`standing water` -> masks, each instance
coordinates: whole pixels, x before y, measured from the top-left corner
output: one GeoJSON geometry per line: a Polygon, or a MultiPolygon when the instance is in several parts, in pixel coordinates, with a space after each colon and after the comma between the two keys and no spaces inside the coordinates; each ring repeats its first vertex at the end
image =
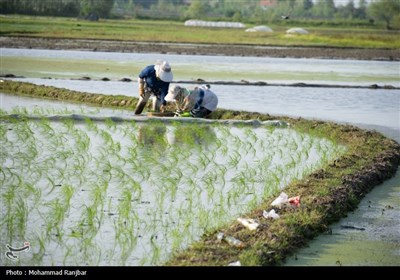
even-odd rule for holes
{"type": "MultiPolygon", "coordinates": [[[[353,124],[364,128],[377,130],[400,142],[400,90],[368,89],[307,88],[263,86],[236,86],[214,85],[212,87],[220,99],[219,107],[222,108],[327,120],[353,124]]],[[[200,56],[161,55],[157,58],[169,60],[173,66],[176,80],[193,80],[197,79],[235,81],[243,80],[288,83],[294,82],[368,86],[373,84],[399,86],[400,62],[302,59],[256,58],[200,56]]],[[[293,265],[400,265],[399,253],[400,187],[400,171],[395,178],[375,188],[361,203],[358,210],[331,227],[333,235],[321,235],[309,247],[296,253],[286,264],[293,265]]],[[[94,79],[109,77],[114,80],[125,77],[135,80],[138,72],[148,64],[154,63],[155,54],[94,53],[88,52],[2,49],[2,74],[11,73],[27,77],[24,81],[98,93],[137,96],[137,87],[135,83],[88,81],[78,81],[69,79],[88,76],[94,79]],[[40,79],[44,77],[61,78],[61,79],[40,79]]],[[[3,95],[1,107],[7,102],[3,95]]]]}

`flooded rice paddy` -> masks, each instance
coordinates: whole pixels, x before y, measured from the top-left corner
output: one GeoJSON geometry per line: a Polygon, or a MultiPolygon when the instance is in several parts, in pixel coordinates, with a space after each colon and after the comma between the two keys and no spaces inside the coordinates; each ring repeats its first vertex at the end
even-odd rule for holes
{"type": "MultiPolygon", "coordinates": [[[[275,115],[284,115],[294,117],[302,117],[312,119],[328,120],[337,122],[370,125],[383,126],[389,129],[398,129],[400,125],[399,109],[400,105],[400,90],[370,89],[315,88],[263,86],[211,85],[212,90],[218,95],[219,103],[219,108],[264,113],[275,115]]],[[[79,81],[75,80],[26,78],[13,80],[29,82],[40,85],[49,85],[62,88],[93,93],[100,93],[110,95],[124,95],[134,97],[138,96],[137,83],[131,83],[112,81],[108,82],[98,81],[79,81]]],[[[181,84],[189,88],[195,86],[190,84],[181,84]]]]}
{"type": "Polygon", "coordinates": [[[119,79],[125,77],[130,78],[136,81],[138,73],[147,65],[154,64],[156,60],[166,60],[170,61],[174,74],[174,80],[192,80],[203,79],[209,81],[239,81],[244,80],[252,82],[257,81],[272,82],[296,82],[326,84],[369,85],[373,84],[384,85],[400,86],[400,82],[398,78],[400,62],[341,60],[286,58],[250,57],[208,56],[161,54],[142,54],[101,52],[67,51],[26,49],[15,49],[1,48],[2,65],[1,74],[10,73],[32,78],[41,78],[46,77],[70,79],[86,76],[96,79],[107,77],[113,79],[119,79]]]}
{"type": "MultiPolygon", "coordinates": [[[[128,77],[135,80],[137,74],[143,66],[154,63],[155,57],[168,59],[174,66],[176,80],[204,79],[209,80],[240,80],[290,83],[295,82],[311,82],[321,84],[399,86],[400,63],[396,62],[302,59],[242,58],[229,57],[138,54],[120,54],[62,51],[1,49],[2,61],[2,74],[11,73],[27,77],[24,81],[96,93],[137,96],[137,83],[117,82],[121,77],[128,77]],[[71,80],[87,76],[93,79],[112,78],[110,82],[71,80]],[[49,76],[53,79],[41,79],[49,76]]],[[[320,119],[353,124],[363,128],[377,130],[400,143],[400,91],[380,89],[300,88],[291,87],[211,85],[220,98],[220,108],[320,119]]],[[[399,265],[399,233],[395,221],[400,221],[400,171],[396,177],[375,188],[361,203],[359,208],[347,218],[332,226],[332,235],[322,235],[287,261],[287,265],[399,265]]],[[[134,252],[140,257],[126,256],[127,248],[123,249],[114,235],[112,244],[99,249],[98,236],[89,238],[87,252],[100,252],[102,257],[90,259],[90,263],[101,263],[106,259],[115,264],[155,264],[166,258],[166,253],[157,253],[158,246],[173,238],[161,230],[161,234],[146,235],[135,240],[123,234],[130,243],[145,249],[134,252]],[[152,248],[157,252],[146,255],[152,248]]],[[[25,100],[21,97],[11,98],[7,95],[0,95],[1,108],[19,112],[25,108],[31,113],[39,112],[44,109],[38,104],[43,102],[45,108],[55,108],[53,113],[81,113],[125,116],[133,113],[128,111],[88,109],[47,101],[25,100]]],[[[62,250],[63,259],[50,257],[50,252],[60,247],[59,237],[45,230],[47,220],[42,220],[42,227],[35,236],[46,236],[49,251],[44,254],[43,247],[31,257],[23,260],[25,264],[52,263],[72,264],[75,260],[70,256],[82,238],[66,236],[67,244],[62,250]]],[[[103,215],[97,214],[96,219],[109,220],[105,228],[117,230],[120,218],[105,211],[103,215]]],[[[111,207],[103,209],[111,212],[126,200],[122,193],[112,193],[110,188],[105,192],[114,194],[111,207]]],[[[62,219],[63,225],[71,230],[89,215],[78,211],[73,222],[62,219]]],[[[50,195],[45,206],[41,206],[44,213],[58,203],[50,195]]],[[[170,150],[173,139],[172,128],[166,127],[166,142],[170,150]]],[[[19,202],[10,211],[24,212],[24,208],[32,206],[32,201],[25,206],[19,202]]],[[[77,208],[91,205],[94,197],[84,201],[77,199],[77,208]]],[[[189,231],[199,233],[203,225],[195,226],[189,231]]],[[[135,234],[144,229],[148,222],[140,222],[140,228],[135,234]]],[[[185,238],[182,246],[186,246],[194,236],[185,238]]],[[[88,230],[88,224],[82,223],[81,232],[88,230]]],[[[165,223],[173,223],[164,217],[156,216],[165,223]]],[[[52,193],[61,193],[60,185],[52,193]]],[[[109,133],[111,128],[106,126],[101,128],[109,133]]],[[[14,240],[24,241],[20,234],[14,240]]],[[[75,129],[82,130],[82,124],[78,124],[75,129]]],[[[72,194],[80,198],[79,190],[72,194]]],[[[90,194],[97,188],[93,187],[86,194],[90,194]]],[[[37,238],[38,244],[44,244],[42,239],[37,238]]],[[[178,248],[171,245],[168,250],[178,248]]],[[[171,192],[164,195],[171,198],[171,192]]],[[[32,230],[27,227],[21,231],[32,230]]]]}
{"type": "MultiPolygon", "coordinates": [[[[297,133],[289,128],[240,126],[188,124],[177,122],[169,126],[159,121],[114,123],[110,119],[103,122],[93,122],[88,118],[83,122],[77,122],[71,119],[60,121],[50,121],[45,116],[52,114],[63,115],[75,113],[100,115],[104,114],[101,110],[85,112],[81,106],[56,109],[47,107],[48,103],[37,100],[25,105],[20,99],[20,108],[3,108],[2,114],[16,114],[43,115],[43,119],[32,121],[5,121],[1,126],[2,194],[1,198],[2,210],[1,238],[3,243],[22,244],[26,241],[30,242],[31,250],[30,254],[21,254],[18,265],[157,265],[168,259],[173,251],[183,249],[207,231],[218,228],[259,204],[263,198],[276,194],[292,180],[299,179],[339,156],[345,149],[325,139],[297,133]]],[[[13,264],[5,255],[1,255],[2,263],[13,264]]]]}

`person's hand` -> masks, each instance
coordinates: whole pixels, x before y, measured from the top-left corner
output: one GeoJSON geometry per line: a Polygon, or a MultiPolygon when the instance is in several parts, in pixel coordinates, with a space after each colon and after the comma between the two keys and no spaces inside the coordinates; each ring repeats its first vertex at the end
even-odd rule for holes
{"type": "Polygon", "coordinates": [[[166,109],[166,105],[161,104],[160,107],[160,112],[163,113],[164,113],[166,109]]]}

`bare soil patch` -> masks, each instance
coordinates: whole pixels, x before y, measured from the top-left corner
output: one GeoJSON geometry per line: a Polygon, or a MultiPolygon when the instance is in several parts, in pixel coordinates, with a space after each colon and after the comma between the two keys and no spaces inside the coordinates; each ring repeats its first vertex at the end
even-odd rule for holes
{"type": "Polygon", "coordinates": [[[272,46],[240,45],[202,44],[191,44],[148,42],[105,40],[94,40],[78,39],[44,38],[20,37],[0,37],[0,42],[3,48],[23,48],[44,49],[67,50],[101,51],[110,52],[158,53],[184,54],[187,55],[215,55],[238,56],[269,57],[313,58],[334,59],[376,60],[393,61],[400,61],[400,50],[396,49],[370,49],[348,48],[320,47],[296,47],[292,46],[286,47],[272,46]]]}

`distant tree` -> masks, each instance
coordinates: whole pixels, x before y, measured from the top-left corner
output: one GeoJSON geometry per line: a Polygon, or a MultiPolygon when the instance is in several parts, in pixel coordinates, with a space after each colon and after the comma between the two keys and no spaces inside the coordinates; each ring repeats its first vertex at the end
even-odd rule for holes
{"type": "Polygon", "coordinates": [[[66,16],[71,16],[75,17],[79,15],[80,11],[79,0],[72,0],[68,1],[64,1],[65,3],[65,4],[62,8],[65,17],[66,16]]]}
{"type": "Polygon", "coordinates": [[[350,0],[347,4],[343,6],[339,6],[337,9],[337,16],[341,18],[343,18],[350,19],[355,17],[356,15],[356,9],[353,0],[350,0]]]}
{"type": "Polygon", "coordinates": [[[367,9],[367,4],[368,4],[366,0],[360,0],[359,2],[359,6],[356,10],[356,18],[365,19],[366,19],[367,9]]]}
{"type": "Polygon", "coordinates": [[[113,10],[112,8],[112,13],[116,15],[123,16],[134,17],[136,12],[136,7],[137,7],[134,0],[115,0],[114,3],[113,10]]]}
{"type": "Polygon", "coordinates": [[[109,17],[111,10],[112,9],[114,4],[114,0],[81,0],[80,3],[80,7],[81,15],[87,16],[88,15],[93,14],[97,14],[98,16],[106,18],[109,17]]]}
{"type": "Polygon", "coordinates": [[[188,9],[185,15],[190,18],[201,18],[207,15],[210,9],[210,7],[208,1],[198,0],[193,0],[188,9]]]}
{"type": "Polygon", "coordinates": [[[312,0],[303,0],[299,2],[301,3],[303,8],[306,10],[310,10],[313,6],[314,5],[312,0]]]}
{"type": "Polygon", "coordinates": [[[398,0],[379,0],[370,4],[367,10],[367,14],[371,16],[373,18],[377,20],[381,20],[385,22],[386,24],[386,28],[390,30],[391,29],[393,29],[392,24],[393,21],[397,21],[399,17],[400,11],[400,1],[398,0]]]}
{"type": "Polygon", "coordinates": [[[333,0],[318,0],[314,6],[312,11],[314,16],[320,18],[330,19],[334,17],[336,10],[335,4],[333,0]]]}
{"type": "Polygon", "coordinates": [[[150,8],[151,5],[157,4],[158,0],[133,0],[131,1],[135,4],[133,5],[137,5],[147,9],[150,8]]]}
{"type": "Polygon", "coordinates": [[[293,16],[308,18],[311,14],[311,10],[314,4],[313,4],[312,0],[298,0],[296,3],[295,8],[294,6],[293,16]]]}
{"type": "Polygon", "coordinates": [[[242,15],[240,11],[238,11],[232,16],[232,20],[235,22],[240,22],[242,19],[242,15]]]}
{"type": "Polygon", "coordinates": [[[80,8],[79,0],[62,0],[42,1],[38,0],[34,1],[30,0],[0,0],[0,9],[1,13],[15,13],[37,15],[63,16],[78,16],[80,8]]]}
{"type": "MultiPolygon", "coordinates": [[[[179,19],[183,14],[183,12],[184,8],[178,4],[173,4],[175,3],[170,0],[158,0],[160,1],[156,4],[151,6],[150,9],[151,13],[156,17],[162,18],[179,19]]],[[[174,2],[178,3],[178,0],[174,2]]]]}
{"type": "Polygon", "coordinates": [[[368,5],[367,0],[359,0],[359,8],[366,9],[368,5]]]}

